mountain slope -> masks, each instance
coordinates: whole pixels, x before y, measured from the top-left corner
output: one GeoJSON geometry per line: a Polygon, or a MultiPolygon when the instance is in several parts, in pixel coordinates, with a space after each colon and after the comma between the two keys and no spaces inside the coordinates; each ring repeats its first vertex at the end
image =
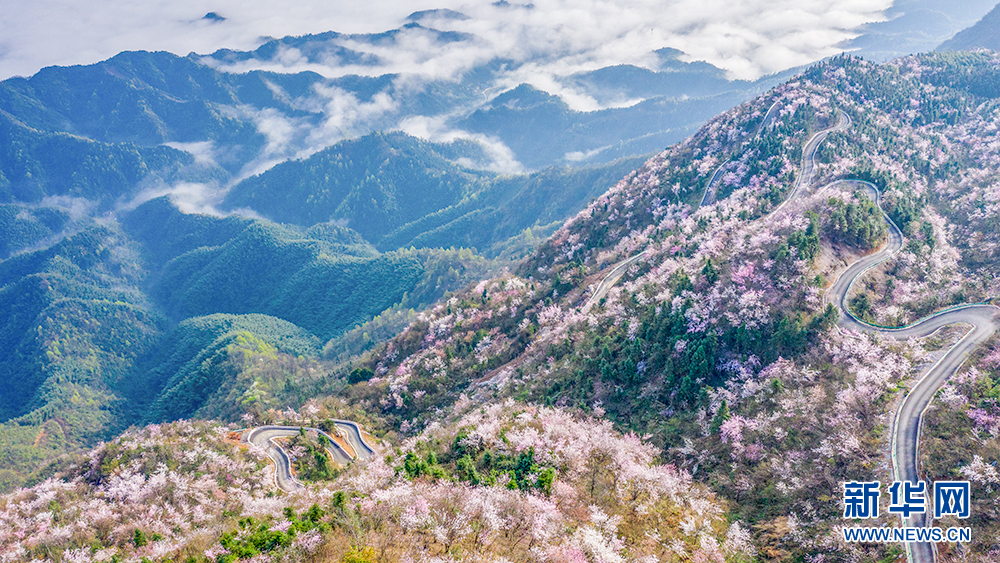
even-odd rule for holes
{"type": "Polygon", "coordinates": [[[496,97],[486,106],[477,109],[456,124],[463,129],[497,137],[513,150],[518,159],[530,168],[539,168],[551,163],[571,163],[578,162],[605,163],[624,155],[614,150],[617,145],[627,144],[632,154],[648,153],[680,140],[691,133],[702,121],[740,102],[754,88],[686,99],[660,95],[646,99],[625,108],[613,108],[589,112],[574,111],[560,99],[527,85],[522,85],[496,97]]]}
{"type": "MultiPolygon", "coordinates": [[[[878,560],[895,557],[892,547],[843,544],[842,482],[854,480],[891,480],[887,426],[892,406],[933,361],[927,350],[947,350],[960,332],[937,341],[905,342],[835,329],[839,311],[824,302],[824,290],[846,265],[882,245],[886,230],[879,207],[845,178],[873,181],[884,193],[881,203],[906,237],[896,256],[857,284],[850,305],[870,322],[894,326],[959,303],[996,300],[997,252],[995,173],[998,75],[990,52],[909,57],[884,66],[845,56],[820,64],[761,98],[719,116],[689,140],[658,154],[567,222],[514,273],[483,282],[434,307],[385,346],[362,360],[375,376],[341,392],[360,404],[380,406],[394,428],[436,428],[440,411],[515,397],[595,412],[662,445],[667,457],[735,504],[732,516],[753,523],[755,545],[771,559],[805,559],[837,549],[843,560],[878,560]],[[793,541],[780,535],[788,514],[808,508],[812,517],[793,541]],[[712,177],[724,198],[703,207],[697,206],[712,177]],[[776,120],[760,128],[765,113],[776,102],[776,120]],[[621,279],[607,287],[601,282],[614,271],[621,279]]],[[[975,422],[960,429],[984,456],[996,443],[978,432],[993,424],[994,407],[944,400],[975,422]]],[[[992,493],[985,488],[977,497],[989,527],[1000,523],[987,504],[992,493]]],[[[972,455],[949,448],[950,468],[974,466],[972,455]]],[[[990,535],[972,549],[986,562],[995,546],[990,535]]],[[[988,381],[972,370],[955,385],[988,381]]]]}
{"type": "Polygon", "coordinates": [[[249,116],[236,111],[241,106],[277,109],[292,116],[309,117],[310,113],[294,108],[268,84],[288,88],[288,92],[305,92],[321,78],[311,73],[290,76],[255,73],[236,75],[221,73],[187,58],[161,52],[123,52],[96,65],[46,68],[30,78],[13,78],[0,83],[0,106],[27,126],[50,132],[64,131],[106,143],[132,143],[142,146],[154,146],[169,142],[185,143],[210,141],[229,149],[219,163],[231,169],[251,159],[266,141],[249,116]]]}
{"type": "Polygon", "coordinates": [[[956,51],[978,49],[1000,50],[1000,6],[996,6],[988,13],[973,25],[957,33],[950,39],[940,44],[935,51],[956,51]]]}
{"type": "Polygon", "coordinates": [[[276,226],[254,223],[235,237],[216,247],[203,247],[184,254],[167,263],[152,293],[176,319],[219,312],[232,313],[260,312],[290,320],[323,338],[327,338],[368,318],[399,301],[407,290],[412,289],[422,272],[421,262],[411,257],[390,254],[359,257],[335,254],[323,241],[301,238],[276,226]]]}
{"type": "Polygon", "coordinates": [[[181,166],[193,162],[189,155],[168,147],[141,147],[128,143],[101,143],[67,133],[42,131],[24,124],[5,110],[0,110],[0,203],[38,203],[47,197],[59,196],[84,199],[103,202],[105,207],[119,198],[133,193],[144,180],[149,180],[158,176],[166,180],[173,178],[181,166]]]}
{"type": "Polygon", "coordinates": [[[214,314],[185,320],[172,330],[155,352],[142,360],[142,368],[150,370],[150,383],[161,391],[154,395],[138,392],[133,395],[147,404],[142,421],[164,421],[196,417],[200,418],[217,417],[236,419],[248,405],[246,399],[255,392],[262,393],[268,382],[260,379],[248,383],[235,375],[240,371],[238,363],[244,355],[285,353],[293,356],[318,356],[321,341],[307,331],[291,323],[261,314],[237,315],[214,314]]]}
{"type": "Polygon", "coordinates": [[[122,233],[112,228],[95,227],[63,240],[47,250],[26,254],[0,262],[0,306],[5,312],[0,328],[0,345],[6,352],[0,364],[0,442],[2,446],[3,485],[20,482],[26,474],[57,455],[115,435],[135,419],[126,400],[128,388],[150,389],[146,373],[133,371],[138,359],[153,348],[166,326],[163,317],[151,309],[139,290],[141,275],[132,245],[122,233]]]}
{"type": "Polygon", "coordinates": [[[868,23],[859,27],[860,35],[844,44],[844,48],[870,60],[885,62],[897,57],[931,51],[940,44],[969,26],[973,25],[995,5],[994,0],[962,0],[944,3],[933,0],[896,0],[884,13],[885,21],[868,23]]]}
{"type": "Polygon", "coordinates": [[[69,214],[63,211],[51,208],[42,208],[9,204],[0,204],[0,260],[8,258],[11,254],[32,246],[62,231],[70,219],[69,214]]]}
{"type": "MultiPolygon", "coordinates": [[[[74,223],[77,232],[44,249],[22,253],[0,262],[0,347],[10,352],[0,359],[0,445],[4,445],[0,486],[21,483],[48,459],[107,438],[137,421],[195,415],[236,418],[248,404],[269,405],[299,395],[284,378],[317,371],[316,359],[324,342],[386,311],[419,307],[484,275],[494,265],[468,251],[421,250],[380,253],[353,230],[324,223],[306,229],[239,217],[223,218],[183,214],[165,198],[158,198],[101,225],[74,223]],[[235,400],[257,381],[261,393],[249,404],[235,400]],[[261,361],[245,362],[248,353],[261,361]]],[[[51,221],[39,208],[17,221],[51,221]]]]}
{"type": "Polygon", "coordinates": [[[425,248],[473,247],[493,256],[523,230],[553,223],[576,211],[640,162],[641,158],[624,159],[601,167],[553,168],[526,175],[507,176],[463,168],[452,162],[473,148],[457,143],[446,145],[429,143],[401,133],[376,133],[352,141],[343,141],[304,160],[287,162],[237,184],[228,194],[222,206],[228,209],[248,209],[273,219],[305,226],[327,221],[348,225],[383,251],[414,246],[425,248]]]}
{"type": "Polygon", "coordinates": [[[332,221],[342,221],[373,242],[398,227],[453,204],[479,189],[478,183],[490,174],[463,169],[439,154],[446,149],[400,133],[373,133],[357,140],[343,141],[303,160],[282,163],[262,174],[240,182],[227,195],[223,205],[229,209],[248,208],[278,221],[307,225],[332,221]]]}

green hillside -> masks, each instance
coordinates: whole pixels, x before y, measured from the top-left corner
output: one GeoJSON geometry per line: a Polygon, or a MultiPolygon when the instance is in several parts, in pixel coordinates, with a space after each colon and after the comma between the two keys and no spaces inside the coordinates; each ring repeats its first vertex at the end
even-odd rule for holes
{"type": "Polygon", "coordinates": [[[0,260],[8,258],[11,254],[36,244],[61,231],[70,219],[66,212],[51,208],[40,208],[9,204],[0,204],[0,260]]]}
{"type": "Polygon", "coordinates": [[[575,212],[641,163],[645,157],[633,157],[597,167],[554,167],[526,175],[501,175],[462,168],[451,162],[477,148],[466,144],[434,144],[400,133],[375,133],[355,140],[343,141],[304,160],[286,162],[237,184],[228,194],[223,206],[230,209],[250,209],[274,220],[306,226],[327,221],[346,224],[383,251],[414,246],[423,248],[472,247],[496,256],[507,241],[526,229],[549,225],[575,212]]]}
{"type": "Polygon", "coordinates": [[[320,352],[321,341],[303,329],[280,319],[258,314],[242,315],[216,314],[184,320],[164,338],[156,352],[143,360],[141,367],[150,371],[149,379],[157,394],[150,394],[148,389],[134,389],[133,396],[139,401],[149,404],[140,418],[150,421],[173,420],[192,417],[200,410],[209,417],[237,418],[246,405],[224,400],[232,393],[242,397],[247,388],[237,388],[240,366],[236,364],[241,351],[274,353],[279,351],[296,356],[315,356],[320,352]]]}
{"type": "Polygon", "coordinates": [[[249,208],[277,221],[306,225],[336,220],[345,223],[371,241],[376,241],[390,231],[455,203],[478,190],[480,183],[491,174],[463,169],[441,155],[436,145],[399,133],[374,133],[356,140],[343,141],[304,160],[282,163],[260,175],[241,182],[227,195],[224,205],[230,209],[249,208]]]}
{"type": "Polygon", "coordinates": [[[249,226],[253,220],[237,216],[222,218],[199,214],[184,214],[166,197],[160,197],[144,203],[121,217],[120,221],[125,231],[132,237],[143,244],[144,255],[152,264],[161,267],[172,258],[201,247],[221,245],[237,235],[249,226]]]}
{"type": "Polygon", "coordinates": [[[0,107],[29,127],[48,132],[68,131],[105,143],[132,143],[142,146],[155,146],[169,141],[182,142],[211,141],[231,147],[230,159],[221,162],[235,167],[250,159],[263,146],[265,139],[250,120],[225,109],[248,103],[260,107],[277,107],[294,114],[307,115],[291,108],[263,83],[268,78],[294,86],[303,80],[313,83],[320,79],[316,74],[304,74],[284,80],[261,73],[238,75],[221,73],[191,59],[162,52],[123,52],[95,65],[45,68],[30,78],[13,78],[0,83],[0,107]]]}
{"type": "Polygon", "coordinates": [[[144,372],[133,371],[138,358],[154,348],[166,324],[161,316],[149,308],[138,287],[141,272],[134,258],[134,248],[120,232],[108,227],[94,227],[65,239],[45,250],[19,255],[0,263],[0,346],[5,352],[0,363],[0,453],[0,485],[19,482],[24,475],[58,454],[115,435],[132,421],[124,397],[127,388],[147,386],[144,372]]]}
{"type": "Polygon", "coordinates": [[[256,312],[268,314],[289,320],[324,338],[360,322],[397,302],[421,274],[420,261],[395,254],[361,257],[338,254],[326,241],[311,239],[277,225],[255,220],[235,237],[218,246],[205,246],[188,252],[168,262],[152,290],[154,296],[172,316],[179,319],[219,312],[240,314],[256,312]]]}
{"type": "MultiPolygon", "coordinates": [[[[256,400],[274,401],[301,394],[284,386],[285,373],[319,369],[303,358],[318,358],[325,342],[387,311],[410,311],[488,274],[496,265],[467,250],[423,249],[380,253],[354,230],[326,222],[305,228],[234,216],[224,218],[181,213],[167,198],[157,198],[121,215],[121,221],[88,226],[42,250],[21,253],[0,262],[0,348],[8,352],[0,358],[0,487],[20,483],[51,457],[113,435],[135,422],[195,416],[236,418],[243,410],[239,398],[256,383],[256,400]],[[247,364],[248,353],[266,362],[247,364]]],[[[10,205],[0,208],[12,249],[32,244],[66,226],[67,217],[49,209],[10,205]]]]}
{"type": "Polygon", "coordinates": [[[600,166],[572,168],[553,167],[527,175],[498,176],[489,181],[479,192],[451,206],[425,216],[388,233],[378,244],[384,248],[412,245],[419,247],[463,246],[480,249],[488,255],[496,255],[519,248],[530,250],[536,241],[525,246],[514,238],[527,229],[537,230],[539,235],[546,236],[566,217],[580,210],[585,203],[598,196],[641,163],[646,157],[630,157],[600,166]]]}
{"type": "Polygon", "coordinates": [[[192,161],[191,155],[166,147],[141,147],[128,143],[107,143],[97,142],[67,133],[43,131],[28,126],[0,109],[0,203],[24,202],[37,203],[47,196],[68,196],[109,203],[133,191],[141,181],[153,175],[169,178],[176,174],[177,168],[192,161]]]}

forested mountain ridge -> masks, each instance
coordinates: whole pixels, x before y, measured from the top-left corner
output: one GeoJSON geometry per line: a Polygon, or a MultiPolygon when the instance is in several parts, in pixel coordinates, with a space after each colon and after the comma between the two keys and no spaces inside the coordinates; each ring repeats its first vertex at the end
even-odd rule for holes
{"type": "Polygon", "coordinates": [[[228,193],[224,205],[227,209],[248,208],[279,221],[307,225],[330,221],[340,221],[352,227],[368,239],[374,240],[398,227],[453,204],[481,189],[482,182],[494,175],[481,171],[463,169],[444,157],[438,152],[445,149],[401,133],[374,133],[359,139],[338,143],[302,161],[291,161],[280,164],[262,174],[242,181],[228,193]]]}
{"type": "MultiPolygon", "coordinates": [[[[107,205],[136,188],[142,175],[155,174],[159,182],[224,182],[258,172],[281,160],[312,153],[336,141],[374,131],[395,129],[410,116],[443,116],[457,107],[469,106],[468,115],[483,107],[468,124],[471,134],[485,134],[517,147],[514,157],[532,168],[583,161],[598,164],[649,151],[681,138],[703,120],[777,81],[772,76],[757,84],[725,81],[714,67],[677,61],[678,53],[666,54],[662,72],[631,70],[650,84],[670,83],[675,90],[666,95],[647,85],[629,96],[653,96],[646,105],[595,112],[579,112],[560,106],[555,116],[535,115],[539,106],[507,107],[501,94],[495,107],[484,105],[480,93],[497,70],[488,66],[472,71],[457,85],[447,81],[410,93],[396,75],[325,78],[313,72],[225,72],[204,64],[216,58],[127,51],[95,65],[46,68],[30,78],[11,78],[0,83],[1,133],[12,150],[0,164],[0,196],[4,202],[36,202],[47,196],[85,197],[107,205]],[[52,164],[75,153],[84,162],[90,154],[89,176],[67,181],[52,164]],[[336,108],[348,104],[373,117],[356,122],[337,122],[336,108]],[[103,193],[81,182],[100,172],[125,175],[101,179],[110,188],[103,193]],[[529,135],[547,146],[523,146],[514,139],[529,135]],[[183,152],[152,148],[168,143],[183,152]],[[492,115],[501,109],[517,115],[492,115]],[[80,145],[80,137],[97,142],[80,145]]],[[[603,75],[624,70],[612,69],[571,77],[598,93],[622,86],[603,75]]],[[[488,166],[494,157],[479,148],[451,158],[471,157],[478,167],[488,166]]],[[[329,37],[292,38],[322,48],[329,37]]],[[[73,170],[86,163],[65,162],[62,169],[73,170]]]]}
{"type": "MultiPolygon", "coordinates": [[[[238,362],[244,353],[263,354],[272,347],[284,360],[298,355],[279,334],[302,329],[319,341],[307,356],[326,346],[329,354],[363,350],[396,333],[420,307],[527,252],[563,220],[637,163],[636,158],[590,168],[545,170],[529,175],[502,175],[473,168],[490,160],[484,145],[468,140],[433,144],[399,133],[376,133],[344,141],[307,159],[319,147],[363,128],[326,136],[328,93],[340,91],[365,104],[391,89],[396,76],[325,78],[315,73],[225,72],[202,64],[197,56],[179,57],[168,53],[127,52],[95,65],[46,69],[31,77],[0,82],[0,231],[3,348],[13,352],[0,360],[0,440],[6,445],[0,486],[19,483],[47,458],[114,435],[130,423],[194,413],[236,415],[227,389],[251,368],[238,362]],[[191,341],[185,336],[200,318],[230,314],[242,328],[191,341]],[[216,212],[213,205],[294,223],[288,226],[242,216],[216,217],[178,210],[216,212]],[[178,340],[202,345],[155,367],[163,347],[178,340]],[[344,197],[331,206],[315,182],[342,187],[344,197]],[[305,157],[259,176],[250,176],[288,157],[305,157]],[[259,187],[283,173],[278,191],[259,187]],[[171,399],[148,411],[162,390],[171,399]],[[228,205],[249,192],[249,201],[228,205]],[[337,166],[353,162],[350,172],[337,166]]],[[[268,406],[302,392],[274,377],[276,389],[253,396],[268,406]]],[[[408,102],[409,112],[441,111],[441,99],[422,94],[408,102]]],[[[272,375],[254,371],[262,383],[272,375]]]]}
{"type": "Polygon", "coordinates": [[[625,158],[602,166],[570,168],[556,167],[525,175],[504,175],[457,166],[455,155],[470,154],[476,149],[463,143],[439,144],[428,143],[401,133],[374,133],[355,140],[343,141],[305,159],[286,162],[235,185],[221,205],[226,209],[250,209],[272,219],[305,226],[325,221],[349,226],[382,251],[409,246],[428,247],[462,246],[476,248],[487,254],[498,254],[506,242],[525,229],[549,226],[593,198],[642,161],[644,157],[625,158]]]}
{"type": "MultiPolygon", "coordinates": [[[[1000,72],[993,52],[920,55],[878,65],[852,57],[836,57],[713,119],[696,134],[645,161],[562,225],[521,263],[489,261],[466,249],[434,248],[462,237],[507,250],[523,227],[545,227],[515,209],[536,196],[554,222],[583,200],[554,193],[562,178],[579,178],[574,194],[585,194],[615,169],[551,170],[516,178],[460,167],[450,149],[397,134],[371,134],[251,177],[237,194],[257,194],[287,221],[185,214],[164,197],[91,221],[43,211],[32,201],[10,206],[6,225],[31,246],[65,228],[70,236],[0,262],[0,301],[9,312],[0,335],[18,353],[7,361],[1,434],[11,466],[35,470],[34,487],[0,498],[2,557],[234,560],[258,557],[400,560],[434,557],[592,560],[884,560],[900,557],[893,546],[849,545],[839,540],[844,480],[891,480],[887,457],[891,411],[912,381],[957,335],[945,332],[925,341],[898,342],[834,328],[838,315],[823,293],[848,262],[880,246],[887,231],[877,205],[842,179],[868,180],[884,192],[882,206],[904,234],[902,251],[863,280],[850,302],[858,317],[885,325],[902,324],[956,303],[995,300],[998,263],[996,165],[1000,72]],[[178,421],[131,431],[77,460],[39,467],[53,455],[119,432],[118,425],[215,416],[255,423],[320,424],[332,418],[355,418],[387,441],[385,454],[291,498],[267,493],[263,459],[223,441],[231,426],[178,421]],[[405,197],[396,164],[423,182],[425,199],[405,197]],[[608,271],[635,258],[605,296],[590,299],[608,271]],[[294,205],[273,204],[288,182],[305,218],[293,220],[294,205]],[[326,180],[327,171],[348,167],[358,185],[326,180]],[[364,204],[378,194],[394,201],[368,216],[364,204]],[[802,149],[818,131],[830,131],[813,156],[802,149]],[[815,166],[815,181],[801,181],[806,160],[815,166]],[[699,206],[713,177],[716,201],[699,206]],[[350,156],[375,148],[371,163],[350,156]]],[[[976,525],[992,531],[1000,525],[991,497],[997,476],[984,461],[997,450],[997,343],[994,339],[942,394],[946,406],[928,426],[935,478],[966,476],[975,481],[976,525]]],[[[555,101],[524,88],[504,98],[499,112],[554,108],[555,101]]],[[[989,561],[996,534],[982,533],[970,547],[972,560],[989,561]]],[[[292,457],[322,464],[323,452],[300,449],[292,457]]],[[[24,472],[6,471],[7,483],[24,483],[24,472]]],[[[198,173],[228,174],[222,166],[202,165],[198,173]]]]}
{"type": "Polygon", "coordinates": [[[123,52],[95,65],[47,68],[28,78],[11,78],[0,83],[0,105],[6,113],[26,126],[45,132],[66,132],[102,143],[125,143],[147,147],[171,143],[211,142],[228,150],[218,152],[213,162],[232,174],[255,157],[268,140],[254,123],[252,111],[271,110],[317,123],[318,114],[295,107],[289,98],[305,94],[323,78],[313,73],[293,75],[257,72],[242,74],[222,73],[188,58],[162,52],[123,52]]]}
{"type": "Polygon", "coordinates": [[[47,131],[28,126],[4,109],[0,109],[0,197],[2,203],[38,204],[47,198],[75,198],[102,202],[106,206],[117,199],[132,194],[143,181],[155,177],[167,181],[186,177],[179,172],[194,162],[190,155],[168,147],[142,147],[129,143],[107,143],[97,142],[62,131],[47,131]]]}
{"type": "MultiPolygon", "coordinates": [[[[558,79],[556,87],[569,89],[603,109],[581,111],[525,83],[510,90],[511,73],[515,76],[525,63],[502,57],[483,62],[461,73],[457,80],[432,80],[426,85],[427,77],[415,77],[416,89],[406,75],[384,76],[376,80],[346,77],[336,86],[357,94],[359,100],[374,101],[379,90],[395,103],[400,115],[437,116],[452,129],[485,135],[502,142],[519,162],[531,169],[575,163],[600,164],[630,155],[646,154],[685,137],[711,116],[772,86],[793,71],[749,81],[727,79],[723,70],[701,61],[683,62],[684,53],[674,49],[661,49],[650,54],[653,69],[624,65],[578,72],[558,79]],[[511,97],[520,96],[525,90],[534,92],[533,97],[546,103],[507,104],[511,97]]],[[[465,34],[436,31],[423,19],[383,33],[349,35],[332,32],[271,40],[252,52],[221,50],[196,60],[226,71],[241,72],[251,68],[285,69],[289,60],[298,62],[291,67],[316,65],[320,68],[336,67],[379,69],[384,63],[377,54],[384,47],[406,45],[408,41],[440,42],[443,49],[467,44],[475,51],[475,38],[465,34]]]]}
{"type": "MultiPolygon", "coordinates": [[[[733,503],[733,514],[750,522],[758,550],[778,559],[834,554],[835,560],[894,557],[894,549],[843,543],[837,534],[842,521],[841,482],[875,477],[889,481],[887,417],[907,386],[955,335],[943,334],[937,340],[897,343],[883,338],[832,329],[838,313],[824,302],[823,290],[852,258],[878,247],[886,232],[877,206],[838,178],[870,179],[884,192],[883,206],[904,232],[904,250],[866,279],[852,299],[856,314],[891,327],[953,304],[996,300],[996,264],[993,145],[1000,108],[992,84],[999,80],[992,53],[958,53],[911,57],[880,65],[845,56],[820,64],[761,98],[718,117],[690,139],[657,155],[560,228],[516,273],[485,282],[436,306],[364,363],[373,378],[344,390],[367,411],[380,410],[394,428],[435,428],[441,409],[510,398],[600,413],[624,428],[651,435],[669,458],[733,503]],[[816,155],[816,182],[776,214],[800,171],[801,148],[814,132],[832,126],[837,110],[850,115],[850,126],[825,138],[816,155]],[[603,300],[590,304],[587,297],[610,267],[645,250],[603,300]],[[706,184],[719,166],[721,201],[698,209],[706,184]],[[780,110],[772,126],[753,136],[765,112],[776,101],[780,110]],[[791,512],[802,534],[792,539],[780,532],[791,512]]],[[[993,530],[1000,521],[988,504],[992,482],[981,466],[996,442],[979,432],[993,424],[993,402],[988,398],[996,377],[996,338],[981,353],[957,387],[947,431],[964,437],[962,449],[939,440],[933,447],[952,464],[932,463],[942,478],[973,474],[985,488],[976,494],[980,525],[993,530]]],[[[985,562],[994,547],[988,533],[971,548],[985,562]]]]}
{"type": "Polygon", "coordinates": [[[493,265],[469,251],[427,249],[380,253],[352,230],[323,222],[308,229],[241,217],[222,218],[181,213],[167,198],[157,198],[102,224],[75,223],[77,232],[41,250],[19,254],[0,262],[0,305],[5,313],[0,328],[0,346],[11,352],[0,363],[0,440],[4,444],[2,484],[18,483],[52,456],[113,436],[133,423],[192,415],[206,404],[214,405],[206,414],[237,416],[228,390],[245,370],[239,362],[244,351],[277,358],[317,357],[326,341],[386,311],[402,311],[421,306],[484,275],[493,265]],[[197,334],[194,329],[202,326],[221,327],[197,334]]]}
{"type": "Polygon", "coordinates": [[[952,51],[982,49],[996,50],[1000,45],[997,38],[997,29],[1000,24],[1000,11],[995,7],[979,21],[972,26],[961,31],[937,47],[936,51],[952,51]]]}

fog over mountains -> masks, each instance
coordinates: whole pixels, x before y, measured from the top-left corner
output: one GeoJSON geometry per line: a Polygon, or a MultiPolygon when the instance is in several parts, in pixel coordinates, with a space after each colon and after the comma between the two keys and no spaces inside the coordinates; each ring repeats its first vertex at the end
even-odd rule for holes
{"type": "MultiPolygon", "coordinates": [[[[706,119],[777,84],[788,73],[762,76],[853,47],[879,58],[909,48],[955,30],[989,8],[976,1],[949,5],[947,17],[928,16],[930,8],[919,2],[830,4],[821,7],[744,3],[734,10],[712,10],[679,0],[669,6],[599,2],[576,8],[558,3],[436,6],[407,14],[403,6],[383,5],[374,15],[330,10],[306,2],[275,15],[270,6],[221,5],[206,15],[181,2],[168,8],[128,9],[110,19],[88,11],[92,26],[39,45],[37,41],[75,23],[73,8],[56,10],[44,2],[4,13],[11,25],[0,63],[11,69],[97,56],[73,45],[85,41],[92,50],[134,47],[201,51],[182,58],[127,53],[96,67],[50,71],[4,84],[29,107],[53,103],[48,86],[63,88],[66,95],[144,98],[104,116],[108,102],[83,110],[92,114],[84,124],[74,107],[45,108],[45,123],[18,114],[17,120],[37,130],[72,133],[105,142],[133,142],[146,147],[165,146],[187,153],[188,164],[169,173],[161,162],[143,179],[139,195],[118,193],[119,205],[132,206],[151,197],[170,194],[183,210],[219,213],[221,201],[236,183],[288,159],[303,159],[337,142],[376,131],[397,130],[434,143],[472,142],[475,149],[451,156],[461,166],[503,173],[521,173],[556,165],[589,165],[654,152],[689,135],[706,119]],[[317,30],[323,33],[259,39],[265,24],[270,36],[281,30],[317,30]],[[47,32],[14,40],[44,18],[47,32]],[[116,31],[100,38],[88,37],[104,26],[116,31]],[[193,80],[197,90],[177,90],[193,80]]],[[[72,204],[79,210],[90,205],[78,199],[72,204]]]]}
{"type": "MultiPolygon", "coordinates": [[[[26,5],[5,0],[0,15],[4,30],[0,77],[32,74],[43,66],[93,63],[124,50],[165,50],[179,54],[213,52],[220,48],[252,50],[264,43],[261,38],[307,35],[335,31],[347,34],[380,33],[414,21],[442,31],[457,33],[469,40],[451,47],[420,33],[402,33],[402,44],[361,47],[379,61],[379,74],[405,72],[440,78],[462,72],[498,58],[531,65],[507,86],[523,82],[530,73],[542,79],[619,64],[643,64],[657,48],[672,47],[684,51],[693,60],[705,60],[732,73],[735,78],[751,79],[836,54],[838,43],[855,35],[857,26],[886,18],[882,13],[892,5],[891,0],[841,1],[806,4],[789,0],[732,2],[691,0],[623,2],[614,0],[513,2],[470,2],[463,0],[418,3],[384,0],[372,5],[311,0],[289,4],[250,0],[218,0],[209,4],[190,0],[140,5],[118,1],[87,5],[46,0],[26,5]]],[[[307,62],[290,57],[273,63],[288,67],[307,62]]],[[[326,60],[328,72],[342,74],[341,64],[326,60]]],[[[352,49],[349,37],[343,47],[352,49]]]]}
{"type": "Polygon", "coordinates": [[[936,50],[943,51],[952,51],[978,49],[987,49],[996,50],[1000,45],[1000,9],[995,7],[974,25],[963,30],[940,45],[936,50]]]}
{"type": "MultiPolygon", "coordinates": [[[[846,479],[886,478],[887,415],[914,375],[957,334],[945,332],[928,344],[841,331],[825,292],[844,266],[874,252],[898,229],[898,257],[859,282],[843,302],[870,326],[906,324],[945,307],[997,300],[998,263],[1000,75],[991,52],[942,52],[896,58],[914,51],[984,46],[998,13],[981,0],[942,5],[922,0],[798,0],[564,1],[354,5],[221,0],[209,6],[189,0],[139,7],[117,3],[80,7],[44,1],[23,6],[0,2],[0,197],[0,461],[0,492],[42,483],[36,491],[0,497],[0,563],[20,558],[233,561],[277,549],[293,560],[324,544],[321,561],[375,561],[359,537],[396,556],[517,553],[516,561],[539,561],[533,542],[544,540],[550,561],[630,561],[641,553],[664,560],[820,560],[841,523],[836,497],[846,479]],[[232,448],[236,424],[324,424],[339,418],[357,419],[394,452],[355,473],[334,471],[303,433],[293,448],[301,475],[320,475],[293,507],[264,478],[261,452],[232,448]],[[485,543],[460,529],[454,546],[403,511],[431,489],[490,507],[491,497],[540,531],[485,543]],[[111,527],[104,500],[144,506],[166,496],[176,482],[176,523],[147,529],[137,511],[111,527]],[[803,513],[801,538],[785,534],[792,511],[803,513]],[[398,504],[370,502],[392,482],[398,504]],[[869,184],[883,191],[880,201],[855,188],[869,184]],[[72,456],[108,440],[83,461],[72,456]],[[346,475],[338,497],[328,481],[346,475]],[[494,429],[470,439],[472,426],[494,429]]],[[[967,360],[980,367],[946,395],[963,419],[941,421],[975,434],[977,452],[1000,451],[1000,349],[994,341],[967,360]]],[[[974,466],[949,444],[933,440],[937,475],[974,466]]],[[[892,549],[850,548],[838,561],[899,559],[892,549]]]]}

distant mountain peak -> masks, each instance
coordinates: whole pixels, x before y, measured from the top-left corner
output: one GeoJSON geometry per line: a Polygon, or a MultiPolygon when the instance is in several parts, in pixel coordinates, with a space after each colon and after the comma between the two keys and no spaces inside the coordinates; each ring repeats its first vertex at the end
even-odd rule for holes
{"type": "Polygon", "coordinates": [[[499,0],[490,4],[495,7],[502,8],[515,8],[532,9],[535,7],[533,3],[523,4],[518,4],[509,2],[506,0],[499,0]]]}
{"type": "Polygon", "coordinates": [[[449,9],[433,9],[429,10],[415,11],[405,18],[406,21],[413,22],[418,22],[425,19],[447,19],[463,21],[471,18],[460,12],[449,9]]]}
{"type": "Polygon", "coordinates": [[[998,4],[980,20],[973,25],[959,32],[952,38],[944,42],[934,50],[938,51],[950,51],[969,50],[980,48],[995,50],[1000,50],[1000,4],[998,4]]]}
{"type": "Polygon", "coordinates": [[[548,103],[556,103],[560,105],[566,105],[561,99],[529,84],[521,84],[510,90],[504,92],[494,98],[489,104],[494,107],[506,107],[510,109],[527,109],[548,103]]]}
{"type": "Polygon", "coordinates": [[[678,49],[670,47],[666,47],[652,51],[661,58],[660,59],[664,61],[678,60],[680,56],[684,55],[684,52],[678,49]]]}

